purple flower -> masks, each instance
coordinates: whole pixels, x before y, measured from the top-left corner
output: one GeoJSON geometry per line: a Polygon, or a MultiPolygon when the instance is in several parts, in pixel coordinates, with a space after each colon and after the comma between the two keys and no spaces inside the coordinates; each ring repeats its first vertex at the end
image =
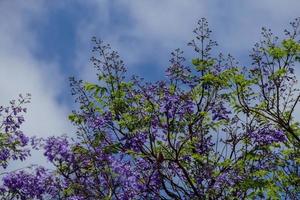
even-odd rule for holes
{"type": "Polygon", "coordinates": [[[67,200],[84,200],[87,199],[81,196],[79,196],[75,195],[77,196],[72,196],[67,198],[67,200]]]}
{"type": "Polygon", "coordinates": [[[196,143],[196,152],[200,154],[205,154],[212,150],[213,146],[215,145],[212,141],[212,136],[207,136],[209,137],[201,137],[200,136],[199,141],[200,142],[196,143]]]}
{"type": "Polygon", "coordinates": [[[212,107],[212,120],[229,120],[229,114],[231,114],[231,111],[228,111],[225,106],[224,106],[222,102],[219,102],[221,103],[215,105],[213,102],[212,107]]]}
{"type": "Polygon", "coordinates": [[[16,132],[16,136],[17,136],[20,142],[21,147],[22,146],[26,146],[27,145],[29,141],[29,137],[25,136],[22,132],[16,132]]]}
{"type": "Polygon", "coordinates": [[[100,127],[104,127],[104,126],[109,124],[110,123],[112,119],[112,115],[111,112],[106,112],[100,115],[95,116],[91,116],[88,121],[91,127],[95,128],[100,127]]]}
{"type": "Polygon", "coordinates": [[[148,136],[146,135],[149,133],[145,132],[141,132],[137,133],[132,136],[127,136],[123,139],[126,140],[125,145],[126,148],[131,149],[137,152],[139,152],[144,144],[145,144],[146,141],[148,136]]]}
{"type": "Polygon", "coordinates": [[[215,182],[213,186],[213,188],[217,189],[218,190],[223,189],[221,188],[226,188],[234,186],[236,184],[242,180],[242,176],[239,175],[236,171],[232,170],[229,170],[222,173],[217,177],[215,182]]]}
{"type": "Polygon", "coordinates": [[[35,198],[42,199],[43,195],[47,192],[47,188],[51,181],[51,175],[47,173],[47,171],[43,168],[41,167],[36,169],[34,173],[30,173],[22,170],[17,172],[11,173],[7,175],[3,178],[3,181],[2,192],[8,191],[9,192],[16,192],[20,195],[21,199],[35,198]]]}
{"type": "Polygon", "coordinates": [[[70,151],[70,147],[67,139],[65,138],[67,137],[48,137],[50,138],[46,139],[44,148],[45,150],[44,154],[48,159],[48,160],[52,162],[55,161],[70,161],[75,158],[73,156],[73,155],[70,151]]]}
{"type": "Polygon", "coordinates": [[[287,140],[287,139],[283,131],[274,129],[269,126],[265,126],[249,133],[249,137],[253,140],[253,142],[257,143],[260,145],[268,145],[273,143],[284,142],[287,140]]]}

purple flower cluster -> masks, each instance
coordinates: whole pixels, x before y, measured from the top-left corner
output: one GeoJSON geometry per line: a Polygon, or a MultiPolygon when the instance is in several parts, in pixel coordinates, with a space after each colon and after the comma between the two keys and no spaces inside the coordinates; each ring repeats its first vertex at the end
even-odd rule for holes
{"type": "Polygon", "coordinates": [[[239,183],[243,178],[237,172],[233,170],[228,170],[224,172],[222,172],[216,179],[213,188],[217,190],[219,190],[230,187],[234,186],[234,185],[239,183]]]}
{"type": "Polygon", "coordinates": [[[148,133],[146,132],[140,132],[136,133],[132,136],[127,136],[122,140],[125,140],[125,145],[124,145],[126,149],[130,149],[134,151],[138,152],[140,151],[142,147],[145,143],[148,137],[148,133]]]}
{"type": "Polygon", "coordinates": [[[96,116],[92,115],[90,117],[86,117],[88,118],[88,126],[92,128],[93,129],[99,129],[107,127],[110,123],[111,125],[112,116],[110,112],[106,112],[104,113],[96,116]]]}
{"type": "Polygon", "coordinates": [[[162,100],[160,107],[160,112],[162,113],[166,113],[166,115],[170,118],[172,118],[177,115],[178,117],[179,115],[179,119],[183,119],[184,115],[189,114],[187,113],[192,113],[194,106],[192,101],[188,99],[183,100],[179,95],[174,95],[167,93],[165,93],[165,95],[163,99],[162,100]]]}
{"type": "Polygon", "coordinates": [[[81,196],[79,196],[75,195],[77,196],[72,196],[67,198],[67,200],[85,200],[85,198],[81,196]]]}
{"type": "Polygon", "coordinates": [[[199,142],[195,144],[196,148],[195,149],[197,153],[199,153],[201,155],[206,154],[210,151],[211,151],[214,145],[215,145],[212,141],[212,136],[208,136],[206,137],[201,137],[199,138],[199,142]]]}
{"type": "Polygon", "coordinates": [[[284,142],[287,140],[287,139],[284,132],[282,130],[278,130],[274,129],[270,126],[265,126],[249,133],[249,137],[253,140],[253,142],[258,144],[261,145],[268,145],[273,143],[284,142]]]}
{"type": "Polygon", "coordinates": [[[148,191],[154,191],[159,192],[161,184],[161,179],[157,169],[154,165],[142,158],[137,158],[136,162],[128,161],[118,158],[113,158],[112,160],[111,167],[113,171],[116,176],[115,182],[122,187],[117,191],[117,195],[119,199],[123,199],[125,200],[143,198],[148,199],[146,198],[156,199],[155,197],[150,195],[148,191]]]}
{"type": "Polygon", "coordinates": [[[125,200],[128,199],[132,199],[137,196],[140,192],[143,186],[143,185],[139,179],[141,178],[137,175],[137,174],[133,169],[129,161],[127,162],[122,162],[116,160],[116,161],[113,162],[112,167],[115,173],[119,175],[118,181],[121,185],[122,183],[123,190],[124,191],[120,193],[120,198],[125,200]]]}
{"type": "Polygon", "coordinates": [[[212,103],[212,120],[229,120],[229,114],[231,114],[231,111],[228,111],[225,106],[224,106],[222,102],[217,103],[219,104],[212,103]]]}
{"type": "Polygon", "coordinates": [[[20,95],[20,99],[17,101],[14,100],[10,101],[10,106],[6,107],[0,106],[0,144],[1,142],[0,151],[0,164],[3,168],[7,167],[8,160],[12,159],[15,160],[19,159],[23,161],[31,154],[28,148],[25,148],[29,141],[29,138],[20,130],[21,126],[25,120],[24,119],[23,114],[26,113],[26,108],[22,108],[22,104],[29,102],[30,96],[24,97],[20,95]]]}
{"type": "Polygon", "coordinates": [[[24,109],[20,106],[17,106],[15,101],[11,101],[11,107],[9,107],[3,108],[1,105],[0,110],[0,112],[4,112],[5,113],[0,115],[1,116],[5,117],[4,118],[2,122],[2,126],[4,126],[4,129],[6,133],[13,132],[19,129],[22,123],[25,121],[23,116],[19,114],[26,112],[26,109],[24,109]]]}
{"type": "Polygon", "coordinates": [[[44,154],[50,162],[57,161],[66,161],[70,162],[74,160],[74,156],[71,151],[70,148],[69,143],[66,137],[50,137],[45,140],[45,144],[44,148],[45,150],[44,154]]]}
{"type": "MultiPolygon", "coordinates": [[[[3,185],[1,189],[1,195],[4,195],[3,196],[7,193],[11,192],[16,193],[19,198],[23,200],[24,199],[25,200],[30,198],[43,199],[43,197],[46,193],[51,194],[51,190],[47,190],[50,188],[51,182],[51,174],[48,173],[44,168],[40,167],[36,169],[34,173],[30,173],[23,170],[16,172],[11,173],[6,175],[3,179],[3,185]]],[[[52,193],[54,193],[55,194],[56,193],[52,191],[52,193]]]]}

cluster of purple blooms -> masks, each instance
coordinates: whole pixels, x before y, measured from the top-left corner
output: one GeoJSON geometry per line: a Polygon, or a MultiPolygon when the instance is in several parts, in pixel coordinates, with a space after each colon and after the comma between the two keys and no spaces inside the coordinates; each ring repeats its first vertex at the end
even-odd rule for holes
{"type": "Polygon", "coordinates": [[[12,191],[18,191],[16,198],[18,197],[23,200],[30,198],[44,199],[43,198],[44,194],[48,192],[50,193],[51,177],[45,169],[41,167],[40,167],[36,169],[34,173],[30,172],[30,173],[23,170],[13,173],[11,173],[7,175],[3,178],[3,186],[2,186],[0,194],[4,196],[5,192],[12,191]]]}
{"type": "Polygon", "coordinates": [[[282,130],[278,130],[273,128],[269,125],[267,126],[266,126],[259,128],[256,130],[249,133],[249,137],[252,139],[254,144],[264,145],[268,145],[274,143],[283,142],[287,141],[287,139],[284,132],[282,130]]]}
{"type": "Polygon", "coordinates": [[[44,154],[47,159],[51,162],[62,161],[72,162],[74,160],[74,156],[71,151],[70,148],[69,143],[66,137],[49,137],[48,139],[47,137],[44,147],[45,152],[44,154]]]}
{"type": "Polygon", "coordinates": [[[24,97],[20,95],[20,99],[11,101],[10,102],[10,106],[6,107],[0,106],[0,135],[1,133],[0,140],[1,145],[0,148],[0,166],[6,169],[7,164],[10,159],[17,160],[17,159],[24,160],[30,155],[29,149],[24,147],[29,143],[29,138],[24,134],[20,128],[24,121],[23,113],[26,113],[26,108],[22,108],[22,104],[29,102],[30,96],[24,97]]]}
{"type": "Polygon", "coordinates": [[[219,190],[225,187],[230,187],[236,184],[243,179],[240,175],[238,175],[239,173],[233,170],[230,170],[223,172],[217,177],[215,182],[214,184],[214,188],[218,190],[219,190]]]}
{"type": "Polygon", "coordinates": [[[164,96],[161,100],[160,105],[160,111],[161,113],[165,113],[169,119],[171,119],[178,116],[179,120],[182,120],[184,116],[190,113],[192,113],[195,105],[194,104],[191,100],[187,98],[183,100],[181,96],[180,95],[170,94],[170,93],[166,91],[164,94],[164,96]]]}
{"type": "Polygon", "coordinates": [[[225,106],[224,106],[222,102],[219,102],[216,106],[213,102],[212,107],[212,120],[229,120],[229,114],[231,114],[231,111],[228,111],[225,106]]]}
{"type": "Polygon", "coordinates": [[[87,118],[87,119],[89,126],[90,127],[94,129],[104,128],[110,125],[111,125],[112,117],[111,113],[110,112],[106,112],[100,115],[95,116],[93,115],[84,117],[87,118]]]}
{"type": "Polygon", "coordinates": [[[125,141],[125,148],[131,149],[132,150],[138,152],[140,151],[143,145],[144,145],[148,138],[148,133],[146,132],[140,132],[136,133],[131,136],[127,136],[122,139],[125,141]]]}

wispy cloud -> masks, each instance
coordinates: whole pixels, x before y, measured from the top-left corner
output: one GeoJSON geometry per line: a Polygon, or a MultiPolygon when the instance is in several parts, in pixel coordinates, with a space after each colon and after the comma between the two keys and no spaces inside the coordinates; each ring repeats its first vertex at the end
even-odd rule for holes
{"type": "Polygon", "coordinates": [[[0,77],[1,103],[5,103],[10,99],[17,97],[18,93],[31,93],[33,97],[27,118],[27,123],[26,128],[29,134],[37,134],[41,136],[45,135],[66,133],[70,130],[66,122],[66,114],[68,111],[66,106],[59,104],[57,98],[66,91],[61,91],[61,85],[63,77],[60,73],[60,67],[57,63],[45,62],[36,57],[32,53],[36,43],[33,30],[29,26],[30,17],[43,17],[42,9],[42,4],[38,5],[32,1],[27,1],[26,3],[1,5],[1,22],[0,37],[1,41],[0,52],[0,71],[1,69],[0,77]]]}
{"type": "MultiPolygon", "coordinates": [[[[197,20],[203,17],[207,18],[213,31],[213,37],[220,43],[220,49],[226,53],[231,53],[235,56],[243,58],[248,55],[250,50],[254,43],[260,39],[260,30],[262,26],[268,26],[277,33],[282,33],[283,28],[287,26],[289,22],[299,15],[298,9],[300,5],[300,2],[296,0],[283,1],[277,0],[266,0],[240,1],[236,0],[226,1],[217,1],[191,0],[187,1],[175,0],[169,0],[161,1],[157,0],[149,1],[142,0],[136,1],[131,0],[117,1],[107,1],[103,0],[95,3],[97,1],[89,1],[92,7],[93,17],[85,20],[78,27],[78,41],[82,41],[77,50],[77,59],[74,65],[87,66],[90,53],[90,46],[89,39],[95,35],[100,37],[117,49],[130,67],[141,67],[150,60],[157,66],[166,67],[170,52],[175,48],[180,47],[187,50],[186,44],[193,37],[192,30],[196,26],[197,20]]],[[[85,70],[85,74],[91,73],[91,69],[85,70]]]]}

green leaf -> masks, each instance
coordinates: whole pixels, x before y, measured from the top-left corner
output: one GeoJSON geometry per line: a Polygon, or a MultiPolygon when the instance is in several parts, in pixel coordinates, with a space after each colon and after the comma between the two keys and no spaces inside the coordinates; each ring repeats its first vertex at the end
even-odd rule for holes
{"type": "Polygon", "coordinates": [[[279,69],[272,74],[269,78],[273,80],[277,79],[284,76],[285,74],[286,76],[287,70],[286,68],[281,68],[279,69]]]}
{"type": "Polygon", "coordinates": [[[195,66],[199,65],[200,61],[199,59],[192,59],[192,64],[195,66]]]}
{"type": "Polygon", "coordinates": [[[199,162],[202,162],[204,158],[202,158],[204,157],[199,154],[195,153],[193,155],[192,153],[192,158],[199,162]]]}
{"type": "Polygon", "coordinates": [[[116,144],[112,144],[105,147],[104,150],[105,153],[118,153],[121,146],[121,143],[114,143],[116,144]]]}
{"type": "Polygon", "coordinates": [[[286,51],[285,50],[278,47],[273,47],[269,48],[268,52],[270,55],[271,56],[275,59],[279,59],[283,58],[286,54],[286,51]]]}
{"type": "Polygon", "coordinates": [[[300,51],[300,44],[293,40],[294,39],[288,38],[290,39],[283,40],[282,44],[284,48],[288,51],[295,53],[300,51]]]}
{"type": "Polygon", "coordinates": [[[86,82],[84,85],[84,89],[87,91],[91,91],[97,88],[97,85],[95,84],[86,82]]]}
{"type": "Polygon", "coordinates": [[[68,119],[72,122],[76,123],[77,124],[81,124],[82,123],[84,119],[80,116],[74,113],[72,115],[71,113],[68,117],[68,119]]]}

